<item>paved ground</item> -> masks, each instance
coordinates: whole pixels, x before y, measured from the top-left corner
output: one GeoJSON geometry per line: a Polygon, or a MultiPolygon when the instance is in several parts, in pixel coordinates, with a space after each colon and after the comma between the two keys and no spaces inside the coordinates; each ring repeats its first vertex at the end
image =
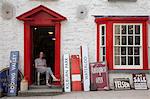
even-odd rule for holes
{"type": "Polygon", "coordinates": [[[65,93],[61,95],[55,96],[42,96],[26,97],[4,97],[1,99],[150,99],[150,90],[126,90],[124,91],[99,91],[83,92],[77,92],[65,93]]]}

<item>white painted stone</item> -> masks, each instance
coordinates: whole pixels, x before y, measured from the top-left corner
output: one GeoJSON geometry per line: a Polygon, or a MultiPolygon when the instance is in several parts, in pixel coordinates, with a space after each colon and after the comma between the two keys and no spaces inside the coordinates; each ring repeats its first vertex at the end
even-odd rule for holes
{"type": "MultiPolygon", "coordinates": [[[[139,0],[136,2],[108,2],[108,0],[58,0],[54,1],[48,0],[44,1],[28,0],[6,0],[8,1],[14,5],[15,9],[15,14],[12,19],[8,20],[3,20],[0,16],[0,70],[7,66],[9,66],[9,55],[11,50],[16,50],[20,51],[20,68],[22,72],[24,69],[24,31],[23,22],[20,21],[16,19],[16,17],[25,12],[31,9],[40,5],[43,5],[61,14],[66,17],[67,17],[67,21],[62,22],[61,39],[61,56],[65,53],[76,54],[80,54],[80,46],[82,43],[86,43],[89,47],[89,61],[91,62],[95,62],[96,60],[96,25],[94,21],[95,18],[91,15],[120,15],[120,16],[124,15],[128,16],[129,15],[138,15],[136,16],[145,15],[150,15],[150,0],[139,0]],[[76,17],[76,13],[77,7],[80,5],[86,5],[88,8],[88,15],[85,19],[81,20],[76,17]]],[[[115,77],[121,74],[110,74],[110,81],[112,82],[112,78],[111,77],[115,77]]],[[[131,78],[131,74],[122,74],[122,77],[126,76],[131,78]]],[[[2,1],[6,1],[4,0],[0,0],[0,8],[1,10],[2,1]]],[[[149,42],[149,46],[150,48],[150,44],[149,42]]],[[[62,56],[61,59],[62,61],[62,56]]]]}

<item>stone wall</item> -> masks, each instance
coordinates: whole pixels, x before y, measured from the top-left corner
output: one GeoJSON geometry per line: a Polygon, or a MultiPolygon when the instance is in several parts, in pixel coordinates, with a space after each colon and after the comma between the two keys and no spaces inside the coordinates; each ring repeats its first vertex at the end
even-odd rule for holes
{"type": "MultiPolygon", "coordinates": [[[[121,16],[138,15],[136,16],[145,15],[149,15],[150,13],[150,0],[137,0],[137,2],[108,2],[108,0],[0,0],[0,6],[0,10],[4,10],[1,7],[2,6],[2,2],[7,1],[13,4],[15,9],[13,18],[9,20],[4,20],[1,16],[0,19],[0,70],[7,66],[9,66],[9,55],[11,50],[19,50],[20,52],[20,67],[21,71],[23,71],[24,63],[23,59],[24,55],[24,31],[23,22],[17,20],[16,17],[25,12],[39,5],[43,5],[61,14],[66,17],[67,17],[67,21],[62,22],[61,39],[61,56],[64,53],[76,54],[80,54],[80,45],[84,44],[88,44],[89,48],[89,52],[90,62],[95,62],[96,60],[96,24],[95,24],[93,15],[117,15],[121,16]],[[77,10],[79,5],[84,5],[88,10],[88,15],[83,19],[79,19],[77,16],[77,10]]],[[[118,74],[110,74],[110,79],[112,85],[112,81],[111,79],[117,75],[118,74]]],[[[131,78],[131,75],[127,74],[122,74],[122,78],[123,77],[127,76],[131,78]]],[[[150,48],[150,44],[149,42],[149,46],[150,48]]],[[[150,43],[150,38],[149,41],[150,43]]]]}

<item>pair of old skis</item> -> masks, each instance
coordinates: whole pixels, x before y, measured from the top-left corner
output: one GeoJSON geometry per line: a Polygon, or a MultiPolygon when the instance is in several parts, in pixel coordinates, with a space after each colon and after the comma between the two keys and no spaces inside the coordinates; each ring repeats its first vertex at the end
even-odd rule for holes
{"type": "Polygon", "coordinates": [[[82,45],[84,46],[81,46],[81,60],[82,72],[83,76],[81,77],[81,73],[80,60],[79,55],[71,55],[71,59],[69,55],[70,54],[64,54],[63,59],[64,75],[64,91],[67,92],[71,92],[71,88],[73,92],[74,91],[81,91],[82,89],[82,83],[81,83],[82,81],[83,79],[83,90],[85,91],[89,91],[90,89],[90,77],[89,68],[88,47],[86,45],[82,45]],[[71,63],[71,67],[70,65],[71,63]],[[82,78],[82,80],[81,79],[82,78]]]}

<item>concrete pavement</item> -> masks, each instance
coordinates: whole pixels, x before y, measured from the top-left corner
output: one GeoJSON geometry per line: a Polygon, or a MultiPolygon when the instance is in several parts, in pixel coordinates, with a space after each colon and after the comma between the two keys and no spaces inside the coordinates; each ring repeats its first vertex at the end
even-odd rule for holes
{"type": "Polygon", "coordinates": [[[1,99],[150,99],[150,90],[131,90],[117,91],[111,90],[113,91],[98,91],[82,92],[77,92],[65,93],[61,95],[55,96],[42,96],[26,97],[4,97],[1,99]]]}

